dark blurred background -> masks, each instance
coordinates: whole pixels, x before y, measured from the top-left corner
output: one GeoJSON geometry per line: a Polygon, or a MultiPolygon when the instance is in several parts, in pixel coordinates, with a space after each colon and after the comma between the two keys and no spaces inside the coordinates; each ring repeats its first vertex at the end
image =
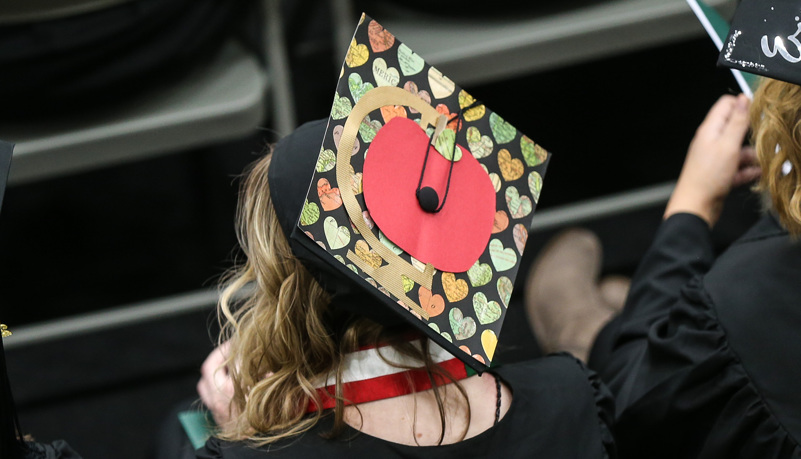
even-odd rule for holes
{"type": "MultiPolygon", "coordinates": [[[[7,189],[0,225],[0,319],[12,328],[24,327],[212,287],[237,256],[234,220],[239,173],[260,155],[264,146],[279,139],[275,116],[268,101],[261,126],[239,138],[81,172],[12,185],[7,189]]],[[[464,87],[554,154],[537,211],[544,212],[591,199],[662,184],[677,178],[689,140],[710,106],[722,94],[739,92],[729,72],[715,67],[717,51],[699,27],[696,33],[669,43],[464,87]]],[[[172,317],[16,347],[7,339],[9,369],[24,428],[42,441],[64,438],[87,458],[149,458],[156,445],[159,425],[175,403],[193,397],[200,363],[213,346],[214,323],[212,309],[199,309],[172,317]]],[[[298,123],[328,116],[341,60],[328,1],[284,2],[281,12],[298,123]]],[[[579,222],[599,233],[605,243],[605,273],[631,274],[662,215],[660,204],[648,208],[579,222]]],[[[744,190],[737,190],[716,236],[721,250],[753,220],[759,203],[744,190]]],[[[511,307],[507,324],[517,339],[499,351],[502,359],[524,358],[536,354],[536,346],[525,327],[522,309],[511,307]]],[[[539,249],[561,227],[531,233],[520,278],[539,249]]],[[[2,101],[3,119],[17,122],[14,105],[2,101]]],[[[41,122],[30,105],[25,107],[30,124],[41,122]]],[[[86,104],[111,104],[105,96],[86,104]]],[[[81,110],[80,101],[69,109],[81,110]]]]}

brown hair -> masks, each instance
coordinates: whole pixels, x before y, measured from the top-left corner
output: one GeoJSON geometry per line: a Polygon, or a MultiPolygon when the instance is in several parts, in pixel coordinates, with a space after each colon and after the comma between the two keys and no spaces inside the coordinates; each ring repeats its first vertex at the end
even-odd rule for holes
{"type": "MultiPolygon", "coordinates": [[[[321,401],[315,389],[315,382],[336,375],[336,406],[332,437],[339,435],[345,428],[341,378],[344,355],[366,344],[389,343],[401,354],[412,357],[424,367],[432,381],[454,382],[454,378],[431,360],[428,339],[422,339],[422,346],[415,346],[408,342],[408,329],[394,332],[366,319],[357,319],[347,326],[341,337],[334,336],[326,319],[330,297],[291,251],[272,205],[267,178],[270,159],[268,155],[250,165],[241,187],[237,219],[239,240],[246,259],[244,264],[231,271],[223,282],[218,314],[222,329],[219,340],[231,342],[227,365],[236,389],[231,404],[232,421],[221,427],[220,437],[229,440],[248,440],[257,445],[264,445],[297,435],[312,428],[322,416],[321,401]],[[310,402],[319,408],[310,416],[305,412],[310,402]]],[[[440,444],[445,434],[444,388],[432,384],[439,409],[442,429],[440,444]]],[[[467,420],[470,415],[466,392],[458,383],[454,385],[467,405],[467,420]]]]}
{"type": "Polygon", "coordinates": [[[761,179],[756,188],[768,194],[772,202],[772,206],[785,228],[795,236],[801,235],[801,87],[790,83],[764,78],[755,94],[750,113],[752,130],[752,141],[755,146],[762,171],[761,179]],[[783,170],[787,161],[793,166],[791,172],[785,176],[783,170]]]}

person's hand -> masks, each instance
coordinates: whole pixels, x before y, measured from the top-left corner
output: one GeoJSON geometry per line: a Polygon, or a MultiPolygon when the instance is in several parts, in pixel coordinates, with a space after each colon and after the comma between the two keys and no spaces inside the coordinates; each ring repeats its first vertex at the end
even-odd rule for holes
{"type": "Polygon", "coordinates": [[[664,215],[665,219],[676,213],[685,212],[692,213],[704,219],[710,226],[714,226],[720,215],[725,198],[733,187],[747,183],[759,177],[761,171],[757,164],[755,151],[750,147],[743,147],[742,144],[749,127],[748,109],[750,101],[742,94],[736,97],[728,95],[722,97],[715,103],[698,129],[689,147],[685,162],[675,189],[669,201],[664,215]]]}
{"type": "Polygon", "coordinates": [[[234,393],[233,382],[225,365],[226,356],[231,343],[227,341],[211,352],[202,365],[201,370],[201,377],[197,385],[197,391],[203,403],[210,411],[216,423],[221,426],[231,419],[231,403],[234,393]]]}

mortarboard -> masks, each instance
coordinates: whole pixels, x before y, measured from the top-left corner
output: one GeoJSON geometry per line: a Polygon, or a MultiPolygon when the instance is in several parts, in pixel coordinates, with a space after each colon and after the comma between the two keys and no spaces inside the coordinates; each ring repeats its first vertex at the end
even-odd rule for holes
{"type": "Polygon", "coordinates": [[[550,154],[499,115],[475,99],[374,20],[363,14],[344,60],[328,120],[308,123],[277,144],[269,171],[272,201],[293,251],[333,296],[333,305],[386,324],[409,323],[480,373],[490,365],[508,306],[550,154]],[[302,200],[290,198],[302,189],[302,200]]]}
{"type": "Polygon", "coordinates": [[[735,12],[728,35],[723,45],[718,61],[718,65],[796,84],[801,84],[801,0],[743,0],[735,12]]]}

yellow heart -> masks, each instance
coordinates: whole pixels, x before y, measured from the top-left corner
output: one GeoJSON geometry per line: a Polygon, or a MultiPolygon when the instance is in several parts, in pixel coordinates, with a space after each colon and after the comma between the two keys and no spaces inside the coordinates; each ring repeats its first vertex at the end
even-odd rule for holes
{"type": "Polygon", "coordinates": [[[489,360],[492,360],[494,353],[496,349],[497,341],[497,337],[492,330],[484,330],[481,335],[481,340],[483,348],[489,360]]]}
{"type": "Polygon", "coordinates": [[[457,280],[454,273],[446,273],[448,272],[442,274],[441,280],[444,291],[449,302],[453,303],[464,299],[468,293],[468,286],[466,281],[461,279],[457,280]]]}
{"type": "Polygon", "coordinates": [[[369,57],[369,51],[367,46],[363,44],[357,44],[356,40],[353,39],[347,53],[345,60],[347,66],[352,68],[360,66],[364,64],[368,61],[369,57]]]}
{"type": "Polygon", "coordinates": [[[501,149],[498,154],[498,161],[502,176],[507,181],[513,181],[518,179],[524,174],[524,166],[522,161],[518,159],[513,159],[509,151],[505,149],[501,149]]]}
{"type": "MultiPolygon", "coordinates": [[[[486,107],[482,104],[467,110],[463,113],[463,117],[465,121],[470,122],[480,119],[484,116],[486,111],[486,107]]],[[[475,100],[470,94],[463,90],[459,94],[458,99],[460,108],[464,108],[469,106],[475,102],[475,100]]]]}
{"type": "Polygon", "coordinates": [[[358,240],[355,247],[355,252],[357,256],[370,266],[376,269],[382,265],[383,260],[380,255],[370,250],[368,243],[364,240],[358,240]]]}

